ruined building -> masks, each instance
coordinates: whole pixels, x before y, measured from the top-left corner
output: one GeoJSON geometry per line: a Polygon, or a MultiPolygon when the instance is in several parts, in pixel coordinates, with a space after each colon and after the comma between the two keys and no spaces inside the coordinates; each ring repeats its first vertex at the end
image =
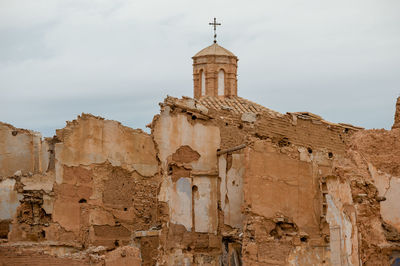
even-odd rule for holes
{"type": "Polygon", "coordinates": [[[43,139],[39,133],[0,123],[0,265],[236,265],[398,265],[400,258],[400,102],[398,99],[395,123],[392,130],[368,130],[346,124],[331,123],[312,113],[302,112],[281,114],[238,96],[237,79],[238,58],[228,50],[215,43],[196,54],[193,59],[194,98],[167,98],[160,105],[161,109],[150,124],[151,134],[124,126],[118,122],[87,114],[83,114],[57,131],[55,137],[43,139]]]}

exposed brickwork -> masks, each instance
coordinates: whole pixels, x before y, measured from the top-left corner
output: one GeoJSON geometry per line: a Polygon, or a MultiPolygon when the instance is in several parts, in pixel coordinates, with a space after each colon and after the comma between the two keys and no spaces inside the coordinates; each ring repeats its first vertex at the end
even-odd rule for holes
{"type": "Polygon", "coordinates": [[[168,97],[160,105],[161,111],[149,125],[151,134],[124,126],[118,122],[84,113],[58,131],[53,138],[41,139],[40,134],[0,122],[0,266],[11,265],[208,265],[212,266],[267,265],[358,265],[388,265],[399,257],[400,229],[399,135],[400,121],[400,97],[398,101],[393,130],[366,130],[351,125],[331,123],[312,113],[302,112],[282,114],[237,96],[237,57],[215,43],[193,56],[194,99],[168,97]],[[223,84],[219,76],[219,70],[224,72],[223,84]],[[217,87],[224,85],[223,94],[217,87]]]}

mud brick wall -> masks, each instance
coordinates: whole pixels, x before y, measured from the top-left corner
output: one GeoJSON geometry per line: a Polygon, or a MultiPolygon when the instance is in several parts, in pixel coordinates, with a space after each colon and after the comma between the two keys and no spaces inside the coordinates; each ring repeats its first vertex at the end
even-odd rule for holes
{"type": "Polygon", "coordinates": [[[182,264],[201,265],[351,265],[388,265],[400,257],[399,214],[399,129],[385,130],[365,130],[349,125],[330,123],[311,113],[296,113],[280,114],[236,96],[227,108],[220,98],[211,100],[216,107],[188,98],[179,99],[168,97],[161,104],[161,111],[149,125],[151,134],[124,126],[117,122],[87,114],[83,114],[56,132],[53,138],[42,139],[39,133],[0,123],[0,261],[9,265],[24,263],[30,257],[32,265],[39,265],[45,261],[55,264],[86,265],[178,265],[182,264]]]}

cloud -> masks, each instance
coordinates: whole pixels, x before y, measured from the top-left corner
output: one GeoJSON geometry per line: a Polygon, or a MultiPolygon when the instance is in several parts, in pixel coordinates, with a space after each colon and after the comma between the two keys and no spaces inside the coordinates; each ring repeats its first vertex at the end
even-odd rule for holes
{"type": "Polygon", "coordinates": [[[123,122],[130,126],[143,128],[158,110],[158,104],[167,94],[177,96],[192,96],[192,55],[212,42],[212,30],[208,23],[214,16],[224,24],[218,30],[218,42],[239,56],[239,95],[281,112],[308,110],[334,122],[345,122],[370,128],[389,128],[393,120],[395,98],[400,94],[400,37],[397,33],[400,26],[400,18],[397,13],[400,6],[398,1],[296,1],[186,1],[182,0],[162,1],[95,0],[67,1],[19,1],[5,0],[0,2],[0,95],[0,120],[21,127],[38,130],[47,136],[54,134],[54,130],[64,126],[64,120],[71,120],[82,112],[90,112],[123,122]]]}

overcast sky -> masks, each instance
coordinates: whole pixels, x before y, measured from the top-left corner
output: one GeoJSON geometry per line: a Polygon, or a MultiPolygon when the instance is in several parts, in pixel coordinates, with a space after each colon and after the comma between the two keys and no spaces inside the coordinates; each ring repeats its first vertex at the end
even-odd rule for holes
{"type": "Polygon", "coordinates": [[[119,121],[128,126],[143,129],[159,111],[158,103],[166,96],[193,96],[191,56],[212,43],[213,33],[209,24],[214,16],[223,24],[218,30],[218,43],[238,55],[238,95],[280,112],[307,111],[318,114],[328,121],[349,123],[368,128],[390,128],[393,121],[395,100],[400,94],[400,0],[348,0],[260,1],[162,0],[157,1],[121,0],[45,0],[0,0],[0,120],[18,127],[40,131],[45,136],[52,136],[57,128],[64,128],[66,120],[74,120],[81,112],[90,113],[119,121]]]}

